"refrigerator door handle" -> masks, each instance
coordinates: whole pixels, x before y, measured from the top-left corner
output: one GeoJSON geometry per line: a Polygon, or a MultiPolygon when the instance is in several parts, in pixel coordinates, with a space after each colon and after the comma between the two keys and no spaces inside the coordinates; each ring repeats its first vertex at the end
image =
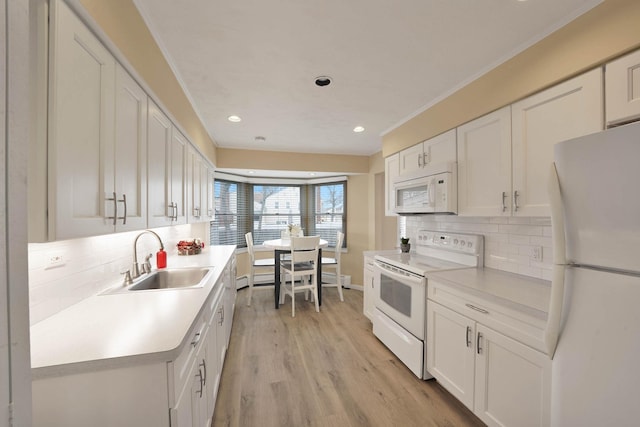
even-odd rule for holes
{"type": "Polygon", "coordinates": [[[551,294],[548,313],[548,319],[544,337],[545,344],[549,358],[553,359],[557,344],[560,331],[564,294],[565,280],[564,281],[566,259],[565,254],[565,236],[564,215],[560,185],[555,164],[556,163],[552,163],[549,176],[548,187],[548,191],[550,200],[552,229],[553,251],[553,273],[551,289],[551,294]]]}
{"type": "Polygon", "coordinates": [[[560,185],[555,163],[552,163],[550,169],[547,189],[549,197],[552,228],[553,256],[553,264],[560,265],[567,265],[566,258],[565,233],[564,212],[560,185]]]}

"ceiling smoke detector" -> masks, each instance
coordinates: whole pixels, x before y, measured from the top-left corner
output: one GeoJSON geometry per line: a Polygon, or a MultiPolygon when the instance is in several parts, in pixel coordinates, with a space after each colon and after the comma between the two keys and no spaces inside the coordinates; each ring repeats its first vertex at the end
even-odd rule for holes
{"type": "Polygon", "coordinates": [[[328,86],[331,82],[332,81],[330,77],[326,76],[320,76],[315,79],[315,83],[316,85],[321,87],[328,86]]]}
{"type": "Polygon", "coordinates": [[[254,138],[255,142],[260,143],[262,143],[266,141],[266,138],[263,136],[257,136],[254,138]]]}

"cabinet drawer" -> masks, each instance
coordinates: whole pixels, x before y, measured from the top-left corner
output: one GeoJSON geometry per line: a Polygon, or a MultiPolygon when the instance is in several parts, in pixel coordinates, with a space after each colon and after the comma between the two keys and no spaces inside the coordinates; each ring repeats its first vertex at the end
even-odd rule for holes
{"type": "Polygon", "coordinates": [[[175,397],[180,396],[190,377],[189,374],[198,352],[206,336],[208,325],[204,316],[201,315],[193,328],[189,334],[189,339],[176,359],[169,363],[169,377],[173,379],[173,389],[175,397]]]}
{"type": "Polygon", "coordinates": [[[428,285],[428,298],[472,319],[490,327],[522,343],[541,351],[546,352],[544,344],[544,332],[546,325],[546,317],[541,314],[537,315],[532,311],[519,310],[506,304],[502,304],[489,296],[484,298],[466,291],[457,287],[429,280],[428,285]]]}

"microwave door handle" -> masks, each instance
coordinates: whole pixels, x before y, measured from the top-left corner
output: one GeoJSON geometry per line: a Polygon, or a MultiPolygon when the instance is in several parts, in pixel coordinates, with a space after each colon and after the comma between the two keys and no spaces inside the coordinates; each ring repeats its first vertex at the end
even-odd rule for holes
{"type": "Polygon", "coordinates": [[[430,180],[428,192],[429,194],[429,205],[431,206],[435,206],[436,196],[436,180],[437,179],[433,178],[430,180]]]}

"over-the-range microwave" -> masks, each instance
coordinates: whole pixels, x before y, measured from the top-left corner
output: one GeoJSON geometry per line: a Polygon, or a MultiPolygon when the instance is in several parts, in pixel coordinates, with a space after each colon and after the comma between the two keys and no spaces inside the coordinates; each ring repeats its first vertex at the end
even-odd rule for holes
{"type": "Polygon", "coordinates": [[[457,214],[457,164],[452,162],[447,162],[424,167],[418,171],[396,177],[393,182],[393,189],[395,196],[395,212],[402,215],[411,214],[457,214]]]}

